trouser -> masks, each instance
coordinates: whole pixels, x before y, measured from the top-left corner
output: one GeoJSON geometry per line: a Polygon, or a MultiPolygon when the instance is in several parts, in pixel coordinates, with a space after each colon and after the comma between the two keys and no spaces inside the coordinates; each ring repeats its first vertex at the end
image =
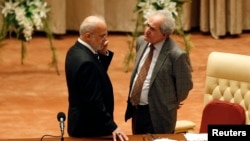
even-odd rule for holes
{"type": "Polygon", "coordinates": [[[149,106],[147,105],[139,105],[135,107],[135,111],[133,116],[132,119],[132,133],[135,134],[153,134],[155,133],[153,128],[151,119],[149,111],[149,106]]]}

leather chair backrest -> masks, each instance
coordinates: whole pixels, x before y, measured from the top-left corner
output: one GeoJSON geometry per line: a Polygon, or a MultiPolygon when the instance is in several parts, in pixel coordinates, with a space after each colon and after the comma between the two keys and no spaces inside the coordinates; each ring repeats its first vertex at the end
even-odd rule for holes
{"type": "Polygon", "coordinates": [[[217,125],[221,125],[225,124],[230,125],[236,124],[241,125],[245,124],[245,111],[243,107],[236,103],[232,103],[224,101],[217,100],[213,100],[207,104],[203,110],[200,129],[199,133],[207,133],[209,123],[210,124],[217,125]]]}
{"type": "Polygon", "coordinates": [[[207,64],[206,74],[205,91],[204,102],[204,106],[208,104],[210,101],[215,100],[228,101],[226,102],[236,103],[240,105],[244,108],[245,112],[245,118],[246,116],[245,124],[250,124],[250,56],[230,53],[216,52],[212,52],[209,56],[207,64]]]}

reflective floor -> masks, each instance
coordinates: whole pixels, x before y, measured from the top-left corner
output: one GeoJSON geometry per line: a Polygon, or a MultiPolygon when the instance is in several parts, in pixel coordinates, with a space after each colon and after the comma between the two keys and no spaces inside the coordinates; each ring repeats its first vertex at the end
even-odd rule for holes
{"type": "MultiPolygon", "coordinates": [[[[57,113],[62,112],[67,113],[67,91],[64,70],[64,62],[66,51],[77,39],[78,34],[69,34],[55,38],[53,42],[57,50],[58,66],[60,75],[57,75],[55,69],[48,67],[52,57],[49,45],[49,41],[45,36],[39,35],[35,36],[30,42],[26,44],[27,52],[23,65],[21,65],[21,43],[14,39],[8,39],[3,41],[4,45],[1,49],[0,56],[0,138],[39,138],[45,134],[56,135],[60,135],[59,123],[57,120],[57,113]]],[[[227,36],[218,40],[214,39],[209,35],[204,35],[198,32],[194,32],[191,36],[191,40],[195,46],[191,51],[190,56],[193,69],[193,75],[194,87],[185,101],[183,106],[178,112],[178,119],[182,119],[191,120],[196,123],[196,131],[199,130],[200,121],[203,105],[203,100],[206,64],[209,53],[213,51],[229,52],[250,55],[249,41],[250,33],[245,33],[237,37],[227,36]]],[[[110,41],[109,47],[115,54],[108,72],[112,81],[115,95],[115,120],[122,130],[124,130],[127,134],[131,134],[131,121],[125,122],[124,117],[130,75],[132,65],[127,73],[124,70],[124,58],[128,50],[127,42],[129,39],[127,35],[116,34],[112,34],[108,37],[110,41]]],[[[172,37],[182,45],[182,38],[176,36],[172,37]]],[[[68,136],[66,132],[64,136],[68,136]]]]}

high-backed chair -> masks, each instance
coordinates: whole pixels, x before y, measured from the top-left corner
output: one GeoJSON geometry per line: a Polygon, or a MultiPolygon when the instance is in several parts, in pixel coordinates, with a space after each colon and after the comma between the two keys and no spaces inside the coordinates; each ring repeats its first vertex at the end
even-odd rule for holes
{"type": "Polygon", "coordinates": [[[202,115],[200,128],[199,133],[207,133],[208,129],[208,125],[212,124],[214,125],[219,124],[221,125],[226,124],[235,125],[233,124],[241,125],[245,124],[245,118],[246,120],[245,112],[244,108],[240,105],[236,103],[226,102],[228,101],[215,100],[213,100],[207,104],[203,110],[202,115]]]}
{"type": "MultiPolygon", "coordinates": [[[[211,100],[218,100],[225,101],[233,103],[237,103],[243,107],[245,111],[245,124],[250,124],[250,56],[246,55],[236,54],[232,53],[216,52],[211,52],[208,58],[206,73],[205,91],[204,100],[204,108],[211,100]]],[[[194,131],[195,126],[192,121],[187,121],[183,120],[181,121],[177,121],[175,133],[186,132],[194,131]],[[184,121],[184,124],[180,123],[184,121]]]]}

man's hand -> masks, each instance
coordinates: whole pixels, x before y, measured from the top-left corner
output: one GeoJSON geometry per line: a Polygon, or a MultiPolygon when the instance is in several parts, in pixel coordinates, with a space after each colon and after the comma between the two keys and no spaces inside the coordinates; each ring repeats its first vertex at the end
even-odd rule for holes
{"type": "Polygon", "coordinates": [[[180,109],[183,104],[184,103],[179,103],[178,107],[176,108],[179,109],[180,109]]]}
{"type": "Polygon", "coordinates": [[[116,129],[112,132],[113,137],[113,141],[128,141],[129,140],[126,134],[118,128],[116,129]]]}
{"type": "Polygon", "coordinates": [[[96,51],[100,54],[106,55],[106,54],[108,50],[108,45],[109,41],[108,40],[104,40],[106,41],[103,41],[102,45],[100,49],[101,50],[96,51]]]}

